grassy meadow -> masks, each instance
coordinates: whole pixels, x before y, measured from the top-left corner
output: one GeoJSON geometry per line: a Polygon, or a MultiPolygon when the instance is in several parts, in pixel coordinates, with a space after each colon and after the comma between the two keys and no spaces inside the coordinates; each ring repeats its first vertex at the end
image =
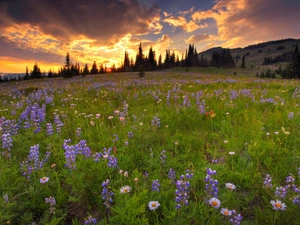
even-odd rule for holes
{"type": "Polygon", "coordinates": [[[111,74],[82,77],[33,80],[0,84],[0,123],[1,145],[0,166],[0,224],[50,224],[118,224],[130,225],[165,224],[204,224],[300,224],[300,133],[300,82],[296,80],[260,79],[255,77],[256,71],[251,70],[233,69],[192,68],[188,72],[183,69],[147,73],[143,79],[135,73],[111,74]]]}

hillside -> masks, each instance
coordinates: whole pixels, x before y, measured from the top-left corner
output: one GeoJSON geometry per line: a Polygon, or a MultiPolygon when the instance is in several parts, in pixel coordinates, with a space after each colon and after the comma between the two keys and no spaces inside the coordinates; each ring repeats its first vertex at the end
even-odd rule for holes
{"type": "MultiPolygon", "coordinates": [[[[238,48],[230,49],[232,55],[235,60],[236,64],[236,66],[240,66],[242,59],[243,55],[247,56],[246,57],[246,67],[258,67],[262,66],[265,57],[274,57],[283,53],[293,51],[296,44],[299,43],[300,45],[300,39],[284,39],[282,40],[270,41],[252,45],[242,48],[238,48]]],[[[220,47],[216,47],[207,50],[203,52],[199,53],[199,58],[202,53],[203,53],[204,58],[206,58],[210,61],[213,51],[220,51],[224,48],[220,47]]]]}

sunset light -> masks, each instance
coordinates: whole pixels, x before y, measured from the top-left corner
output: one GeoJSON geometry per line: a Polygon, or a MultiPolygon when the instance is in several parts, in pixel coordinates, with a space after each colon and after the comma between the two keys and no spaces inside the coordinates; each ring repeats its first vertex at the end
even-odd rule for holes
{"type": "Polygon", "coordinates": [[[70,52],[71,62],[78,63],[82,67],[87,63],[90,67],[95,60],[98,65],[102,64],[108,67],[121,66],[124,60],[124,52],[128,52],[129,58],[135,60],[139,45],[142,42],[144,54],[148,54],[151,45],[157,57],[162,54],[163,58],[167,49],[180,56],[185,52],[189,44],[194,44],[199,52],[218,46],[234,48],[272,39],[295,38],[300,37],[299,12],[299,2],[290,0],[259,0],[255,1],[249,0],[238,1],[234,0],[174,1],[168,0],[164,1],[152,0],[147,1],[141,0],[113,0],[109,1],[99,0],[86,1],[82,0],[74,2],[69,0],[64,1],[52,0],[46,0],[42,2],[37,0],[5,0],[0,2],[0,73],[25,73],[26,65],[30,70],[37,61],[42,71],[57,70],[63,65],[66,53],[70,52]]]}

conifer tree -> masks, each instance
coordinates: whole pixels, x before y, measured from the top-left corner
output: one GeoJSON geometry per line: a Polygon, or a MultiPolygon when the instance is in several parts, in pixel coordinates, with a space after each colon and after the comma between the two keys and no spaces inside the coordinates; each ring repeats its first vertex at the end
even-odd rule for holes
{"type": "Polygon", "coordinates": [[[94,62],[91,69],[90,74],[98,74],[98,70],[97,65],[95,60],[94,62]]]}
{"type": "Polygon", "coordinates": [[[129,58],[128,53],[129,52],[125,51],[124,61],[123,70],[125,72],[129,72],[131,69],[130,62],[129,58]]]}
{"type": "Polygon", "coordinates": [[[142,64],[143,68],[145,63],[144,56],[142,46],[142,45],[140,42],[138,54],[136,56],[135,66],[135,70],[138,71],[142,64]]]}
{"type": "Polygon", "coordinates": [[[241,68],[245,68],[245,55],[243,55],[241,68]]]}
{"type": "Polygon", "coordinates": [[[42,76],[42,74],[40,68],[39,68],[37,63],[35,63],[33,69],[31,73],[31,77],[32,79],[37,78],[41,78],[42,76]]]}

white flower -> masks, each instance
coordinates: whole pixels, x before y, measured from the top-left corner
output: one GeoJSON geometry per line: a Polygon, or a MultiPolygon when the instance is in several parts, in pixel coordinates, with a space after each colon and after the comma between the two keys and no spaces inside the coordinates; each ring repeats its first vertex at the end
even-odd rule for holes
{"type": "Polygon", "coordinates": [[[157,209],[160,205],[161,204],[157,201],[150,201],[148,205],[148,206],[150,210],[153,210],[157,209]]]}
{"type": "Polygon", "coordinates": [[[220,200],[214,197],[209,200],[209,204],[215,208],[219,208],[221,204],[220,200]]]}
{"type": "Polygon", "coordinates": [[[269,136],[271,134],[267,132],[266,135],[269,136]]]}
{"type": "Polygon", "coordinates": [[[224,143],[227,144],[228,142],[228,140],[224,140],[224,143]]]}
{"type": "Polygon", "coordinates": [[[283,203],[280,201],[276,199],[276,201],[273,200],[269,202],[273,205],[273,209],[276,210],[282,210],[280,211],[286,210],[286,206],[285,203],[283,203]]]}
{"type": "Polygon", "coordinates": [[[117,115],[119,115],[120,111],[119,110],[115,110],[114,113],[117,115]]]}
{"type": "Polygon", "coordinates": [[[129,186],[125,186],[121,188],[120,191],[121,193],[125,194],[130,192],[131,191],[131,187],[129,186]]]}
{"type": "Polygon", "coordinates": [[[233,151],[229,152],[230,155],[234,155],[235,153],[236,152],[231,152],[233,151]]]}
{"type": "Polygon", "coordinates": [[[276,131],[276,132],[273,133],[276,135],[278,135],[280,133],[276,131]]]}
{"type": "Polygon", "coordinates": [[[109,116],[108,118],[109,120],[113,119],[113,116],[109,116]]]}
{"type": "Polygon", "coordinates": [[[47,177],[43,177],[40,179],[40,183],[45,183],[49,181],[49,178],[47,177]]]}
{"type": "Polygon", "coordinates": [[[124,173],[125,178],[126,177],[128,177],[128,172],[126,170],[124,173]]]}
{"type": "Polygon", "coordinates": [[[233,190],[237,188],[236,187],[234,184],[230,183],[226,183],[225,185],[227,189],[233,190]]]}
{"type": "Polygon", "coordinates": [[[228,208],[222,208],[221,210],[221,214],[225,216],[231,216],[232,215],[232,211],[227,209],[228,208]]]}
{"type": "Polygon", "coordinates": [[[143,126],[143,124],[144,123],[140,122],[140,126],[143,126]]]}

